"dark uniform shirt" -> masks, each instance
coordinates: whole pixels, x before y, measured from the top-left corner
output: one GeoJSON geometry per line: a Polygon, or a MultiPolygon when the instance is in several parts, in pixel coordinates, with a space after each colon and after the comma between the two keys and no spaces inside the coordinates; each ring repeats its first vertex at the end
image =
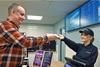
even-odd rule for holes
{"type": "MultiPolygon", "coordinates": [[[[76,54],[73,59],[74,59],[81,62],[85,63],[87,66],[88,67],[94,67],[94,65],[96,61],[98,55],[98,51],[97,47],[95,47],[92,43],[87,46],[84,46],[84,44],[76,43],[73,41],[65,37],[62,41],[66,42],[64,43],[68,45],[68,47],[69,47],[76,52],[76,54]]],[[[77,65],[76,63],[76,67],[80,67],[82,66],[77,66],[77,65]]]]}

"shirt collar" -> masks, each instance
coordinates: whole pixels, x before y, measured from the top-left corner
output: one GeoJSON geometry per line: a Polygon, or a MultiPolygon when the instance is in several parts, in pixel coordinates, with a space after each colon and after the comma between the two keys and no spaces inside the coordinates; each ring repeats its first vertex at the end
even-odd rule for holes
{"type": "Polygon", "coordinates": [[[84,44],[84,47],[88,47],[94,44],[91,43],[86,46],[84,44]]]}
{"type": "Polygon", "coordinates": [[[19,26],[13,21],[12,21],[8,18],[7,17],[7,21],[11,22],[18,30],[20,26],[19,26]]]}

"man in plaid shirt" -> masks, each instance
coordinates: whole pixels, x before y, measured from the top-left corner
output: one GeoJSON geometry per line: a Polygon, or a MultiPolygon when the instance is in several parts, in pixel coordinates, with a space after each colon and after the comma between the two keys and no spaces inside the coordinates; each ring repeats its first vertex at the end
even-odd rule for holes
{"type": "Polygon", "coordinates": [[[47,43],[48,41],[55,40],[56,37],[51,35],[48,35],[44,37],[35,38],[34,36],[34,38],[30,38],[23,35],[18,31],[20,25],[23,21],[25,18],[25,10],[21,5],[14,3],[10,6],[9,5],[8,11],[8,15],[9,13],[7,20],[1,22],[0,25],[0,67],[20,67],[22,66],[22,62],[24,57],[24,49],[22,48],[35,46],[37,45],[41,45],[47,43]]]}

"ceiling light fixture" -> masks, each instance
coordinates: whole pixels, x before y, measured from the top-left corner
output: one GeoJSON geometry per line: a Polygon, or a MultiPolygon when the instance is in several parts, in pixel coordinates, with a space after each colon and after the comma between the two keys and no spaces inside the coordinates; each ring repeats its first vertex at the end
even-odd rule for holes
{"type": "Polygon", "coordinates": [[[27,19],[30,20],[42,20],[43,16],[37,16],[31,15],[27,15],[27,19]]]}

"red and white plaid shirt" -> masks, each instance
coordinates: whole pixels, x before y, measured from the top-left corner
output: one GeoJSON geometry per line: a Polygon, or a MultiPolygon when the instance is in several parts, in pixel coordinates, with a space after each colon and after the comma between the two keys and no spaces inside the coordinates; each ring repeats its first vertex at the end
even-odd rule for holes
{"type": "Polygon", "coordinates": [[[31,47],[36,45],[43,44],[47,42],[47,38],[40,37],[38,38],[34,38],[36,37],[32,38],[26,37],[19,32],[17,27],[14,23],[14,22],[8,20],[6,21],[2,21],[4,22],[0,23],[0,67],[21,67],[22,62],[24,57],[24,49],[23,48],[27,47],[31,47]]]}

